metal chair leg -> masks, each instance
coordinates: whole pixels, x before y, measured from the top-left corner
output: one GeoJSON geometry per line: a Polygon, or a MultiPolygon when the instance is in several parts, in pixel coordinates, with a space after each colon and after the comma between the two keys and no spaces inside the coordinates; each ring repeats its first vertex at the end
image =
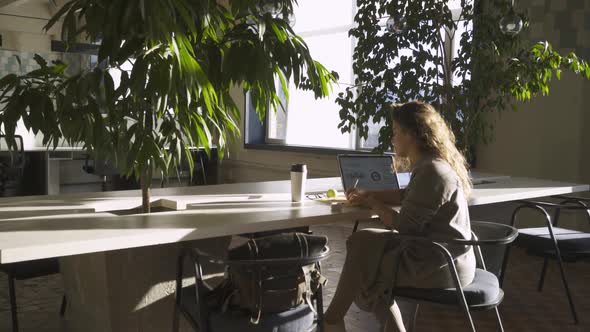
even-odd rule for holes
{"type": "Polygon", "coordinates": [[[509,259],[510,250],[510,246],[508,245],[505,250],[504,257],[503,259],[499,277],[499,286],[503,288],[503,284],[507,268],[509,259]]]}
{"type": "Polygon", "coordinates": [[[564,286],[573,318],[576,325],[579,323],[578,317],[575,308],[566,277],[561,253],[557,240],[553,231],[553,225],[557,225],[559,219],[560,213],[560,209],[557,209],[554,215],[554,219],[552,224],[549,216],[545,211],[547,226],[552,241],[556,256],[559,266],[562,282],[564,286]]]}
{"type": "Polygon", "coordinates": [[[207,181],[205,168],[204,164],[203,157],[204,156],[200,155],[199,159],[201,167],[201,171],[203,179],[203,185],[207,185],[207,181]]]}
{"type": "MultiPolygon", "coordinates": [[[[499,276],[499,286],[503,288],[503,284],[508,264],[510,251],[511,247],[510,245],[506,245],[505,251],[499,276]]],[[[516,219],[518,212],[521,208],[517,208],[512,213],[510,225],[515,228],[516,219]]]]}
{"type": "Polygon", "coordinates": [[[208,312],[206,307],[202,300],[201,294],[204,290],[203,281],[203,272],[202,267],[200,263],[200,258],[197,254],[194,258],[195,284],[195,294],[196,306],[198,313],[198,323],[199,331],[208,331],[207,320],[208,312]]]}
{"type": "Polygon", "coordinates": [[[502,322],[499,311],[498,307],[496,307],[494,308],[500,332],[504,332],[504,330],[502,322]]]}
{"type": "Polygon", "coordinates": [[[355,233],[357,231],[359,223],[359,220],[356,220],[354,225],[353,228],[352,233],[355,233]]]}
{"type": "Polygon", "coordinates": [[[416,330],[416,327],[419,310],[419,303],[414,304],[416,305],[414,313],[411,324],[410,325],[410,331],[413,332],[416,330]]]}
{"type": "Polygon", "coordinates": [[[182,304],[182,286],[183,266],[185,254],[182,251],[177,260],[177,264],[176,287],[176,301],[173,316],[173,321],[172,332],[179,332],[179,325],[180,307],[182,304]]]}
{"type": "Polygon", "coordinates": [[[476,329],[468,306],[467,303],[462,303],[462,307],[469,323],[472,331],[475,332],[476,332],[476,329]]]}
{"type": "Polygon", "coordinates": [[[67,299],[65,293],[62,298],[62,300],[60,308],[60,316],[63,317],[64,317],[67,305],[67,299]]]}
{"type": "MultiPolygon", "coordinates": [[[[542,291],[544,284],[546,273],[548,266],[549,258],[545,257],[544,256],[544,260],[540,278],[539,283],[537,289],[540,293],[542,291]]],[[[556,209],[553,216],[552,223],[553,227],[557,227],[557,226],[560,216],[561,209],[556,209]]]]}
{"type": "Polygon", "coordinates": [[[566,296],[567,296],[570,308],[574,321],[576,325],[579,323],[578,316],[576,312],[572,297],[570,291],[566,277],[563,265],[562,259],[560,254],[558,254],[557,257],[559,265],[562,282],[566,292],[566,296]]]}
{"type": "Polygon", "coordinates": [[[9,290],[10,304],[11,308],[12,322],[12,328],[13,332],[18,332],[19,330],[18,324],[17,309],[16,299],[15,288],[14,280],[13,276],[9,274],[8,276],[9,290]]]}
{"type": "Polygon", "coordinates": [[[548,265],[548,258],[544,258],[544,260],[540,278],[539,283],[537,289],[540,293],[541,292],[543,287],[546,273],[548,265]]]}

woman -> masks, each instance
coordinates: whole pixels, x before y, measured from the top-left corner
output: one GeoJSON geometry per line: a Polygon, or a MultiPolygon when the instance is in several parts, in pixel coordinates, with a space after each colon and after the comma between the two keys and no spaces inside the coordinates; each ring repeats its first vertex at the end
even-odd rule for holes
{"type": "MultiPolygon", "coordinates": [[[[396,159],[407,158],[412,169],[412,177],[406,189],[369,192],[354,189],[346,192],[348,200],[366,205],[377,211],[384,225],[402,234],[467,239],[471,237],[469,213],[466,198],[470,193],[471,185],[464,157],[456,148],[454,135],[442,117],[431,105],[420,102],[412,102],[397,106],[392,106],[393,130],[392,144],[396,153],[396,159]],[[390,206],[400,206],[398,214],[390,206]]],[[[428,288],[439,288],[454,287],[445,259],[439,252],[422,244],[396,241],[388,229],[364,229],[353,234],[347,241],[347,255],[336,292],[325,315],[326,331],[345,331],[343,318],[353,301],[362,309],[374,312],[386,331],[405,331],[400,311],[395,302],[390,308],[388,291],[393,279],[394,264],[400,263],[396,281],[397,286],[428,288]]],[[[475,272],[475,259],[472,248],[468,246],[447,246],[454,258],[461,284],[466,285],[472,282],[475,272]]]]}

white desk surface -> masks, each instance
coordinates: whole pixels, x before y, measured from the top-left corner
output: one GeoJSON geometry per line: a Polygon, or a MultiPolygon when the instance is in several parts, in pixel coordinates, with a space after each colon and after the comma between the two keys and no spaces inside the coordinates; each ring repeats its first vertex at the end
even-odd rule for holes
{"type": "MultiPolygon", "coordinates": [[[[54,149],[52,146],[33,146],[31,147],[25,147],[24,150],[26,152],[83,152],[87,150],[85,147],[81,146],[59,146],[54,149]]],[[[201,147],[197,147],[193,146],[188,148],[192,150],[201,149],[203,148],[201,147]]],[[[215,149],[216,147],[217,146],[213,145],[212,144],[211,149],[215,149]]]]}
{"type": "MultiPolygon", "coordinates": [[[[252,232],[348,221],[370,217],[371,211],[356,207],[345,207],[342,211],[334,212],[328,204],[308,200],[302,203],[291,203],[290,198],[290,181],[274,181],[270,182],[247,183],[159,189],[152,190],[152,200],[165,199],[168,206],[176,207],[179,211],[154,213],[149,215],[116,216],[105,211],[133,208],[141,204],[140,191],[127,191],[4,198],[0,199],[0,263],[7,263],[161,244],[252,232]]],[[[487,204],[577,192],[590,190],[588,185],[567,183],[543,180],[478,174],[476,178],[494,181],[475,186],[470,201],[470,205],[487,204]]],[[[329,188],[341,189],[340,178],[308,179],[307,192],[324,192],[329,188]]]]}
{"type": "Polygon", "coordinates": [[[35,147],[28,147],[24,148],[25,152],[76,152],[85,151],[86,149],[82,147],[79,147],[59,146],[54,149],[51,147],[37,146],[33,146],[35,147]]]}

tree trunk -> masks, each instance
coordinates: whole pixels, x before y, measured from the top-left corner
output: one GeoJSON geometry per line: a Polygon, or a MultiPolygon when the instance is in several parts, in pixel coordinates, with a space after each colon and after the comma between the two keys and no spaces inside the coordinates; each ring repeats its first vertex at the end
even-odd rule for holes
{"type": "Polygon", "coordinates": [[[145,170],[141,173],[140,180],[142,195],[142,212],[145,213],[150,213],[151,211],[150,200],[150,179],[148,178],[149,174],[148,170],[145,170]]]}

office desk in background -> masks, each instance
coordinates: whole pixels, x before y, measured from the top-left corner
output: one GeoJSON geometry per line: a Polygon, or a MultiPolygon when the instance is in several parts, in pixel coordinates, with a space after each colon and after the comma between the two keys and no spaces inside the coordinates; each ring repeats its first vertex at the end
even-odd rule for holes
{"type": "MultiPolygon", "coordinates": [[[[26,160],[24,172],[22,195],[55,195],[61,192],[60,188],[61,180],[60,171],[61,161],[85,160],[86,151],[80,147],[57,147],[55,150],[44,147],[31,147],[25,149],[26,160]]],[[[91,183],[97,181],[93,176],[85,179],[86,183],[91,183]]],[[[84,173],[80,165],[80,174],[84,173]]]]}
{"type": "MultiPolygon", "coordinates": [[[[28,196],[33,195],[54,195],[62,193],[85,192],[91,192],[102,191],[102,177],[94,174],[89,174],[83,170],[88,154],[83,147],[58,147],[54,149],[49,149],[45,147],[30,147],[25,149],[26,161],[22,186],[22,195],[28,196]]],[[[192,178],[188,175],[188,166],[179,171],[180,181],[175,174],[170,174],[164,186],[171,187],[205,184],[199,171],[196,167],[192,178]]],[[[195,153],[199,153],[203,157],[207,184],[214,184],[218,182],[217,161],[217,150],[212,147],[212,155],[209,159],[202,149],[195,149],[195,153]]],[[[134,189],[132,181],[114,180],[111,176],[108,182],[117,182],[109,187],[113,190],[134,189]]],[[[161,179],[159,174],[155,174],[154,186],[158,186],[161,179]]]]}

